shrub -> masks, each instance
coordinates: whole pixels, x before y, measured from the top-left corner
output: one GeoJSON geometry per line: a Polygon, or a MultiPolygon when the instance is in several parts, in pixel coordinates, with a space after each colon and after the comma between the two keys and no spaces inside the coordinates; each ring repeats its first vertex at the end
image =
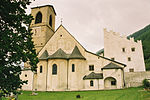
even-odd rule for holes
{"type": "Polygon", "coordinates": [[[143,82],[143,87],[146,89],[150,89],[150,81],[149,83],[148,79],[144,79],[143,82]]]}
{"type": "Polygon", "coordinates": [[[81,98],[81,96],[80,95],[76,95],[76,98],[81,98]]]}

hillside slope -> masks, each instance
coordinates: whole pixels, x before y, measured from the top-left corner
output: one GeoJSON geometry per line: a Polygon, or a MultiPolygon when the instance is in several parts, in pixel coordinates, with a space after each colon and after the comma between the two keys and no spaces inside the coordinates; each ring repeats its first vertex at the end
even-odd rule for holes
{"type": "Polygon", "coordinates": [[[136,41],[137,40],[142,40],[143,47],[144,57],[147,71],[148,70],[150,70],[150,24],[148,25],[142,29],[136,32],[129,36],[130,37],[134,37],[136,41]]]}

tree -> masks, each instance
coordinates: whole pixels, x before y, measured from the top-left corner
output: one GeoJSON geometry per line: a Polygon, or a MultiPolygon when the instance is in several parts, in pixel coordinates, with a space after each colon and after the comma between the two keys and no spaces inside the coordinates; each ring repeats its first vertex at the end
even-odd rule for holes
{"type": "Polygon", "coordinates": [[[21,69],[20,65],[22,62],[26,62],[28,61],[31,66],[31,70],[34,71],[36,70],[36,64],[38,63],[38,59],[35,51],[32,39],[32,35],[31,30],[29,27],[31,22],[33,18],[32,16],[25,13],[25,9],[27,9],[27,5],[31,4],[30,0],[0,0],[1,4],[0,5],[0,98],[6,94],[14,93],[15,94],[17,93],[17,89],[22,87],[21,86],[25,83],[27,83],[27,81],[23,81],[20,79],[21,69]]]}

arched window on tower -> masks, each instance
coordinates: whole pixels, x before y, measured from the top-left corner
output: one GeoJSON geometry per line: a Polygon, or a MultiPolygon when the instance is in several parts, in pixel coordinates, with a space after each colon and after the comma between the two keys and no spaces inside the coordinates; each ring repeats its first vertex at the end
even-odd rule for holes
{"type": "Polygon", "coordinates": [[[40,12],[38,12],[35,19],[35,24],[40,23],[42,23],[42,13],[40,12]]]}
{"type": "Polygon", "coordinates": [[[52,28],[52,15],[50,15],[49,20],[49,24],[52,28]]]}
{"type": "Polygon", "coordinates": [[[40,72],[41,74],[43,69],[41,65],[40,67],[40,72]]]}
{"type": "Polygon", "coordinates": [[[90,86],[94,86],[94,83],[92,79],[90,82],[90,86]]]}
{"type": "Polygon", "coordinates": [[[72,72],[75,72],[75,64],[72,64],[72,72]]]}
{"type": "Polygon", "coordinates": [[[52,69],[52,75],[56,75],[57,73],[57,65],[55,64],[53,64],[52,69]]]}

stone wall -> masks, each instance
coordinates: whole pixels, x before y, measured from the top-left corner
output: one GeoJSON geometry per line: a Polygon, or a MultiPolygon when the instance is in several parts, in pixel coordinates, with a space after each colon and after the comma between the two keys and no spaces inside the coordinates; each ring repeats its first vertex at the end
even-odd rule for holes
{"type": "Polygon", "coordinates": [[[125,81],[126,87],[134,87],[141,86],[142,85],[142,81],[145,79],[150,79],[150,71],[145,71],[147,72],[142,71],[144,72],[125,72],[125,81]]]}

